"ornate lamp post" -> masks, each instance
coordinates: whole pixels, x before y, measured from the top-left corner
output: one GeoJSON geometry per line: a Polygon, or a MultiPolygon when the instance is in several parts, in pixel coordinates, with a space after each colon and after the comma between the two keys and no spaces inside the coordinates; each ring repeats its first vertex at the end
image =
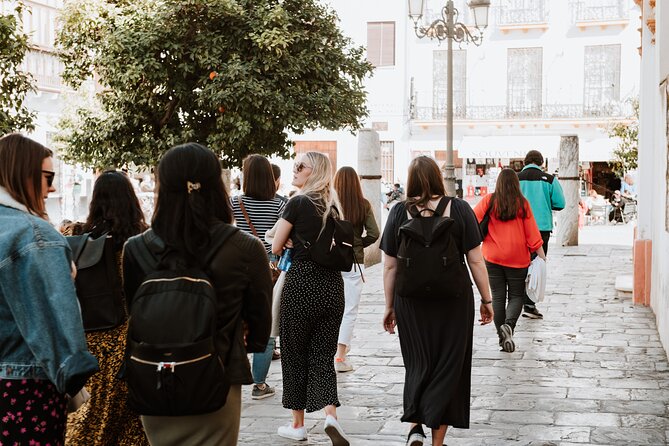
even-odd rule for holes
{"type": "Polygon", "coordinates": [[[447,40],[447,90],[448,94],[447,101],[447,147],[445,171],[445,177],[446,193],[451,196],[455,196],[455,176],[453,154],[453,65],[453,54],[452,45],[453,41],[460,43],[473,43],[477,46],[481,45],[483,38],[483,32],[488,24],[488,14],[491,0],[471,0],[467,3],[474,16],[475,30],[471,30],[457,19],[459,14],[455,8],[452,0],[447,0],[446,5],[441,12],[442,17],[434,21],[426,27],[418,24],[422,17],[425,4],[425,0],[408,0],[409,8],[409,16],[414,23],[415,34],[420,38],[428,37],[440,41],[447,40]]]}

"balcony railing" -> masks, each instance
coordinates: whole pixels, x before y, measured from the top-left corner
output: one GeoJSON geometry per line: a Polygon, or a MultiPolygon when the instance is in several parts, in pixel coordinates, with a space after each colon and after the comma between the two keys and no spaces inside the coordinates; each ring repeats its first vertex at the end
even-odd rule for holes
{"type": "Polygon", "coordinates": [[[31,73],[35,78],[38,88],[53,90],[60,90],[64,87],[61,78],[61,74],[63,70],[63,65],[56,55],[52,53],[40,50],[33,49],[28,52],[22,66],[24,70],[31,73]]]}
{"type": "Polygon", "coordinates": [[[497,21],[499,26],[533,24],[544,23],[548,23],[548,12],[546,0],[502,0],[497,8],[497,21]]]}
{"type": "MultiPolygon", "coordinates": [[[[605,104],[545,104],[526,108],[510,107],[505,105],[487,106],[454,106],[454,118],[460,120],[506,120],[529,119],[581,119],[604,118],[623,118],[632,115],[632,106],[627,102],[613,102],[605,104]]],[[[446,119],[445,110],[441,107],[415,107],[411,120],[428,121],[441,121],[446,119]]]]}
{"type": "Polygon", "coordinates": [[[621,20],[629,19],[626,9],[626,0],[571,0],[570,3],[572,15],[572,22],[593,22],[621,20]]]}

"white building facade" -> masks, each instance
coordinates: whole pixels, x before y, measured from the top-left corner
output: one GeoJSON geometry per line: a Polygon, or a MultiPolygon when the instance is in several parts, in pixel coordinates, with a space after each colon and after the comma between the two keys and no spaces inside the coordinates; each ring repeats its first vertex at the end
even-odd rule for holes
{"type": "MultiPolygon", "coordinates": [[[[500,166],[519,168],[526,152],[531,149],[540,150],[549,161],[549,169],[555,171],[560,135],[579,135],[580,157],[586,180],[596,183],[601,194],[614,187],[608,162],[616,142],[609,139],[606,130],[612,122],[627,119],[631,113],[630,100],[639,96],[639,8],[630,0],[492,0],[489,23],[482,46],[454,44],[453,94],[454,110],[454,142],[456,174],[461,192],[465,197],[485,193],[488,186],[494,187],[494,179],[500,166]]],[[[365,125],[379,132],[382,148],[382,176],[386,183],[405,182],[407,166],[413,157],[424,154],[432,156],[442,165],[446,158],[446,45],[416,37],[406,1],[367,0],[363,2],[347,0],[328,0],[340,16],[342,29],[356,44],[366,46],[368,58],[375,66],[374,74],[367,82],[369,116],[365,125]]],[[[345,132],[316,131],[294,136],[297,152],[314,149],[334,153],[336,166],[357,165],[356,136],[345,132]]],[[[445,0],[426,0],[424,26],[439,16],[445,0]]],[[[460,21],[472,27],[473,18],[464,0],[455,0],[460,21]]]]}
{"type": "Polygon", "coordinates": [[[636,303],[649,305],[655,313],[660,337],[665,349],[669,352],[669,256],[669,162],[669,3],[665,1],[639,0],[643,7],[640,112],[639,145],[639,215],[637,239],[634,248],[634,299],[636,303]]]}

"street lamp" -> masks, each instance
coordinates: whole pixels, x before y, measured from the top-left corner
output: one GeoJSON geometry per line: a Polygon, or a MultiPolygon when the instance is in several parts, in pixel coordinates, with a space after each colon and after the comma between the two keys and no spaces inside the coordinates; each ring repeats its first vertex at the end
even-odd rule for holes
{"type": "Polygon", "coordinates": [[[452,0],[447,0],[445,6],[441,12],[442,17],[434,21],[426,27],[418,24],[422,17],[425,4],[425,0],[408,0],[409,16],[413,22],[416,35],[420,38],[428,37],[432,39],[436,39],[440,42],[447,40],[447,120],[446,124],[447,130],[447,146],[445,172],[445,179],[446,193],[450,196],[455,196],[455,177],[453,153],[453,56],[452,45],[453,41],[460,43],[473,43],[477,46],[481,45],[483,38],[483,32],[488,25],[488,14],[491,0],[470,0],[468,4],[474,15],[475,30],[471,30],[458,20],[459,11],[455,8],[452,0]]]}

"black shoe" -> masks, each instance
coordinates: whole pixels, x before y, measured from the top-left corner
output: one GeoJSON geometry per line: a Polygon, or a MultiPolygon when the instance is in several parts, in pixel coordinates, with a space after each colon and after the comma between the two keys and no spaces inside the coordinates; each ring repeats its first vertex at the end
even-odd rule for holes
{"type": "Polygon", "coordinates": [[[513,330],[508,324],[504,324],[499,327],[500,343],[502,348],[504,352],[508,352],[510,353],[515,351],[515,344],[513,340],[513,330]]]}
{"type": "Polygon", "coordinates": [[[524,307],[524,311],[522,315],[524,317],[532,319],[543,319],[543,315],[540,313],[536,307],[524,307]]]}
{"type": "Polygon", "coordinates": [[[412,428],[408,435],[407,440],[406,446],[423,446],[426,437],[422,427],[423,426],[419,424],[412,428]]]}

